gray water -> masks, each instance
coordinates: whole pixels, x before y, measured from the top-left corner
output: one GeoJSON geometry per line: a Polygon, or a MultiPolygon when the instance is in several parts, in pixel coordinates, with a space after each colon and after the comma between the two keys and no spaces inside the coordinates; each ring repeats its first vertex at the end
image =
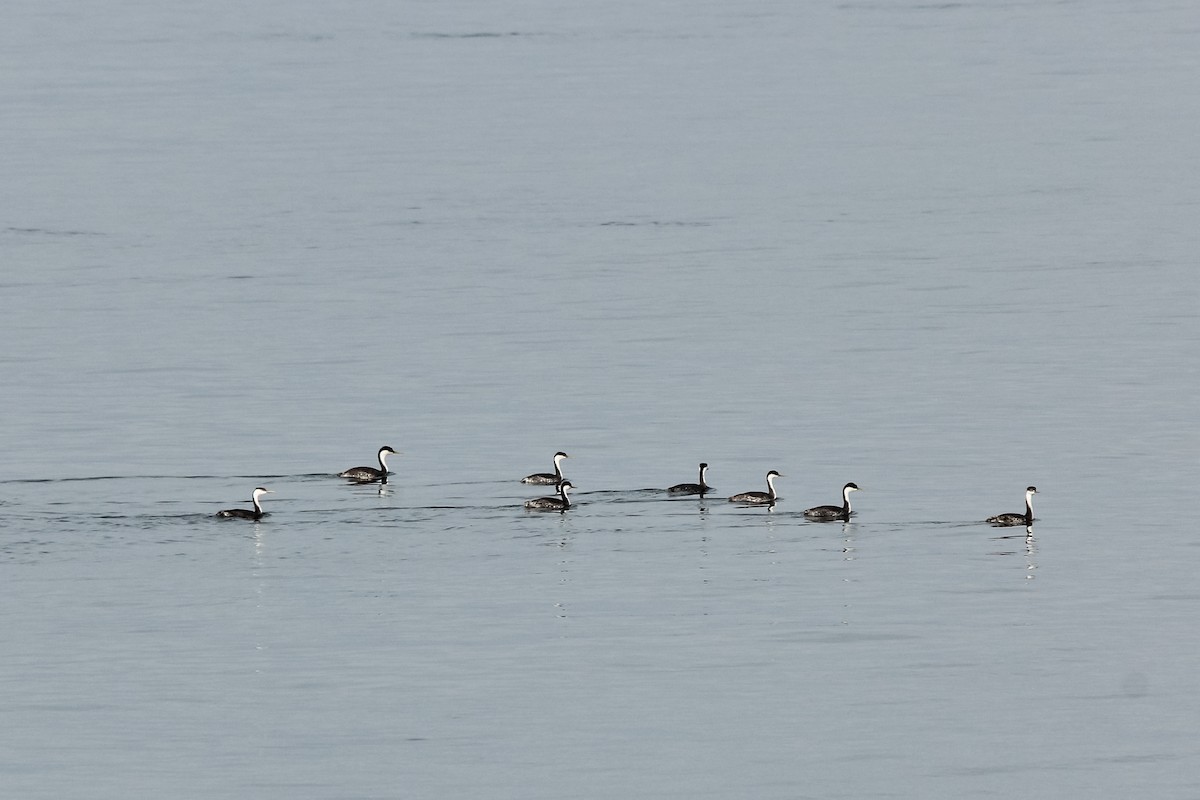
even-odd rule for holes
{"type": "Polygon", "coordinates": [[[10,2],[0,29],[0,336],[0,632],[0,795],[17,798],[731,798],[1194,797],[1200,794],[1199,546],[1189,514],[1200,477],[1196,416],[1200,353],[1200,15],[1189,3],[547,3],[72,3],[10,2]],[[546,490],[517,483],[562,448],[577,495],[569,513],[530,514],[521,502],[546,490]],[[386,443],[401,451],[386,490],[333,478],[386,443]],[[807,523],[803,508],[834,501],[846,480],[860,484],[853,523],[807,523]],[[1025,485],[1038,485],[1035,530],[988,528],[983,517],[1020,508],[1025,485]],[[783,472],[776,508],[739,508],[723,497],[762,486],[768,468],[783,472]],[[259,524],[213,518],[260,485],[273,489],[259,524]],[[661,487],[694,479],[698,461],[710,462],[714,498],[668,499],[661,487]]]}

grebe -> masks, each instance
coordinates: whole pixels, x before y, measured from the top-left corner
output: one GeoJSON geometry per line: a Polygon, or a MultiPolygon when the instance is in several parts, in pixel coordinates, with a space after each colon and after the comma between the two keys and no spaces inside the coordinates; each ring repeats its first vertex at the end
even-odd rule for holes
{"type": "Polygon", "coordinates": [[[241,508],[228,509],[217,512],[216,516],[226,518],[234,518],[255,520],[256,521],[265,516],[260,503],[260,498],[267,493],[271,493],[273,491],[260,487],[254,489],[252,495],[253,511],[241,508]]]}
{"type": "Polygon", "coordinates": [[[774,482],[776,478],[781,477],[781,474],[774,470],[767,472],[766,479],[768,487],[768,492],[750,491],[734,495],[728,498],[729,502],[746,504],[767,505],[774,504],[777,498],[774,482]]]}
{"type": "Polygon", "coordinates": [[[388,445],[380,448],[377,455],[379,464],[379,468],[364,466],[353,467],[338,474],[338,477],[349,479],[356,482],[365,483],[379,481],[383,484],[388,483],[388,469],[386,463],[387,455],[398,453],[388,445]]]}
{"type": "Polygon", "coordinates": [[[852,512],[849,498],[849,494],[854,491],[858,491],[859,487],[853,481],[845,484],[842,491],[843,495],[843,506],[826,505],[810,508],[803,511],[804,516],[811,519],[824,521],[839,520],[849,520],[852,512]]]}
{"type": "Polygon", "coordinates": [[[525,509],[540,510],[551,510],[564,511],[570,508],[571,504],[567,494],[568,490],[574,488],[569,480],[563,480],[558,486],[559,495],[556,497],[543,497],[530,500],[524,503],[525,509]]]}
{"type": "Polygon", "coordinates": [[[1032,505],[1032,496],[1039,491],[1033,486],[1028,486],[1025,495],[1026,510],[1024,514],[1012,513],[1001,514],[989,518],[985,521],[995,526],[1015,526],[1020,525],[1031,526],[1034,520],[1032,505]]]}
{"type": "Polygon", "coordinates": [[[553,474],[549,473],[539,473],[528,475],[521,480],[521,483],[541,485],[559,485],[563,480],[561,465],[561,460],[569,457],[565,452],[559,451],[554,455],[553,459],[555,472],[553,474]]]}
{"type": "Polygon", "coordinates": [[[708,463],[699,463],[699,483],[683,483],[671,486],[667,489],[668,493],[682,495],[689,495],[696,494],[703,495],[707,492],[712,490],[712,487],[708,486],[705,479],[708,468],[708,463]]]}

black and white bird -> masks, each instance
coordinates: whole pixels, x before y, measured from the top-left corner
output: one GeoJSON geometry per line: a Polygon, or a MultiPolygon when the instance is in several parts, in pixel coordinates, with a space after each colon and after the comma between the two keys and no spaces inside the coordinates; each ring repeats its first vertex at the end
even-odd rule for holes
{"type": "Polygon", "coordinates": [[[1002,526],[1006,527],[1019,525],[1032,526],[1034,519],[1032,505],[1032,496],[1038,492],[1036,487],[1030,486],[1026,488],[1025,497],[1026,510],[1023,514],[1017,513],[1005,513],[988,518],[986,522],[996,526],[1002,526]]]}
{"type": "Polygon", "coordinates": [[[559,485],[563,480],[563,476],[561,466],[561,461],[569,457],[565,452],[559,451],[553,456],[554,469],[554,473],[537,473],[529,475],[523,478],[521,482],[526,484],[545,485],[559,485]]]}
{"type": "Polygon", "coordinates": [[[699,463],[699,483],[682,483],[671,486],[667,489],[668,493],[678,495],[693,495],[697,494],[702,495],[714,489],[706,484],[706,475],[708,468],[708,463],[699,463]]]}
{"type": "Polygon", "coordinates": [[[843,502],[842,506],[826,505],[809,508],[803,511],[803,515],[807,518],[820,521],[849,520],[852,512],[849,496],[851,492],[860,490],[854,482],[849,482],[844,485],[842,492],[843,496],[843,502]]]}
{"type": "Polygon", "coordinates": [[[529,500],[524,503],[524,508],[532,510],[564,511],[572,506],[567,495],[569,490],[574,488],[569,480],[563,480],[558,486],[558,496],[544,497],[529,500]]]}
{"type": "Polygon", "coordinates": [[[783,476],[775,470],[767,472],[766,479],[768,492],[750,491],[736,494],[728,498],[729,502],[751,505],[773,505],[777,499],[777,495],[774,483],[775,479],[783,476]]]}
{"type": "Polygon", "coordinates": [[[338,477],[345,478],[355,482],[368,483],[378,481],[385,485],[388,481],[388,471],[386,460],[389,455],[398,453],[391,446],[382,446],[377,453],[379,468],[364,466],[353,467],[338,474],[338,477]]]}
{"type": "Polygon", "coordinates": [[[257,521],[267,514],[263,511],[260,501],[262,496],[273,491],[260,487],[253,489],[252,496],[253,510],[249,510],[242,508],[225,509],[217,512],[216,516],[226,518],[248,519],[257,521]]]}

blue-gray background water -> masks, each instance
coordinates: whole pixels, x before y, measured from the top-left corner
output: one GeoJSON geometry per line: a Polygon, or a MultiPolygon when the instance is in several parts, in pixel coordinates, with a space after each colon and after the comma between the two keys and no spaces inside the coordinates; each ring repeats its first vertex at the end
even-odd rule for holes
{"type": "Polygon", "coordinates": [[[1200,794],[1200,589],[1193,509],[1200,472],[1195,406],[1200,382],[1200,15],[1189,3],[686,3],[74,3],[10,2],[0,32],[0,407],[0,794],[24,798],[581,798],[1194,797],[1200,794]],[[577,504],[567,515],[525,513],[522,501],[547,491],[516,482],[564,449],[577,504]],[[386,444],[400,450],[386,491],[332,478],[386,444]],[[803,508],[834,501],[846,480],[861,485],[850,525],[806,523],[803,508]],[[1025,485],[1039,485],[1033,534],[982,525],[985,516],[1020,509],[1025,485]],[[723,497],[763,486],[768,468],[784,473],[774,510],[738,508],[723,497]],[[262,523],[215,520],[217,509],[248,504],[253,486],[273,488],[262,523]],[[715,498],[668,500],[661,487],[694,479],[698,461],[708,461],[715,498]]]}

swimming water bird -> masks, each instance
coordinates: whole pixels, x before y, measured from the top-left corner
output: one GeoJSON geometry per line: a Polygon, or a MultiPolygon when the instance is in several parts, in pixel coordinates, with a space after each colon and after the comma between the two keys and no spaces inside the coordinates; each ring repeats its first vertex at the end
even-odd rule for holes
{"type": "Polygon", "coordinates": [[[569,457],[565,452],[559,451],[554,455],[553,460],[555,470],[553,474],[549,473],[537,473],[526,476],[521,481],[522,483],[540,485],[559,485],[563,480],[563,476],[561,466],[561,460],[569,457]]]}
{"type": "Polygon", "coordinates": [[[750,491],[737,494],[728,498],[729,502],[759,505],[773,505],[777,498],[777,494],[774,484],[774,480],[782,475],[776,471],[771,469],[766,476],[766,480],[768,487],[768,492],[750,491]]]}
{"type": "Polygon", "coordinates": [[[558,486],[559,495],[556,497],[542,497],[526,501],[523,506],[527,509],[536,510],[551,510],[564,511],[570,508],[571,504],[567,494],[568,490],[574,488],[569,480],[563,480],[558,486]]]}
{"type": "Polygon", "coordinates": [[[684,483],[673,485],[667,489],[668,493],[680,495],[691,495],[696,494],[703,495],[713,489],[706,484],[706,473],[708,469],[708,463],[699,463],[699,483],[684,483]]]}
{"type": "Polygon", "coordinates": [[[234,518],[255,520],[256,521],[262,518],[265,514],[262,509],[260,501],[261,497],[267,493],[272,493],[272,491],[261,487],[253,489],[252,497],[253,511],[241,508],[228,509],[217,512],[216,516],[226,518],[234,518]]]}
{"type": "Polygon", "coordinates": [[[1026,510],[1024,514],[1012,513],[1002,514],[988,518],[986,522],[996,526],[1015,526],[1020,525],[1031,526],[1034,520],[1032,505],[1032,496],[1039,491],[1033,486],[1028,486],[1025,495],[1026,510]]]}
{"type": "Polygon", "coordinates": [[[822,521],[843,520],[849,520],[852,512],[849,496],[851,492],[860,490],[854,482],[845,483],[842,491],[843,495],[843,506],[826,505],[810,508],[803,511],[803,515],[810,519],[822,521]]]}
{"type": "Polygon", "coordinates": [[[379,468],[364,466],[353,467],[338,474],[338,477],[344,478],[361,483],[366,483],[378,481],[385,485],[388,481],[388,469],[386,463],[387,456],[398,452],[389,446],[384,446],[379,449],[377,456],[379,464],[379,468]]]}

